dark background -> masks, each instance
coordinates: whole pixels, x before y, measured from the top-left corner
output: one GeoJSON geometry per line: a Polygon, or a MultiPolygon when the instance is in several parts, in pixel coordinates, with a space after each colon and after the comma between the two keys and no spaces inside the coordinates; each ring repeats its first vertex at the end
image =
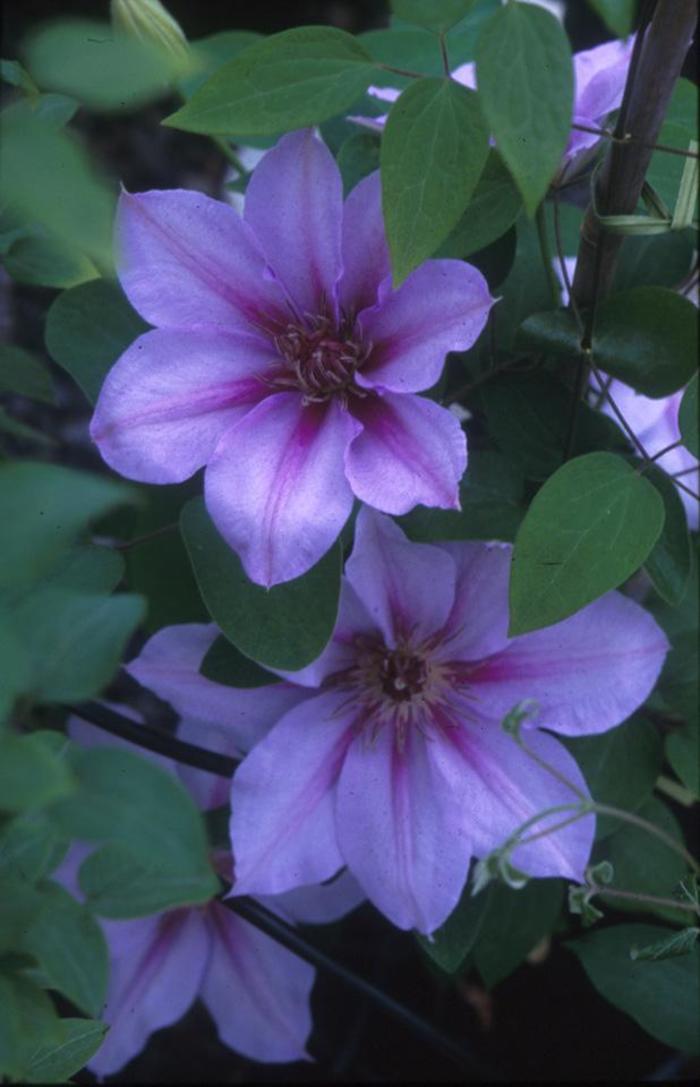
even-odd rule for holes
{"type": "MultiPolygon", "coordinates": [[[[539,965],[526,964],[488,995],[473,971],[455,983],[438,975],[409,934],[398,932],[369,907],[362,907],[340,925],[307,933],[309,939],[422,1015],[473,1052],[483,1067],[509,1082],[693,1079],[693,1069],[599,997],[573,955],[556,943],[539,965]]],[[[467,1067],[462,1069],[329,976],[319,974],[313,995],[314,1031],[309,1047],[317,1062],[277,1066],[250,1063],[220,1044],[206,1010],[197,1004],[177,1026],[154,1035],[146,1049],[111,1082],[135,1083],[348,1082],[478,1082],[481,1073],[467,1067]]],[[[226,165],[211,141],[160,127],[158,121],[171,110],[165,102],[127,116],[102,117],[81,112],[76,121],[94,154],[131,189],[186,186],[218,193],[226,165]]],[[[167,5],[191,40],[225,29],[248,29],[268,33],[303,24],[331,24],[355,33],[388,25],[387,0],[206,0],[167,0],[167,5]]],[[[107,17],[108,0],[6,0],[2,12],[2,56],[16,58],[26,30],[58,14],[107,17]]],[[[12,339],[40,349],[45,311],[56,292],[12,285],[12,339]]],[[[587,48],[611,36],[582,0],[569,0],[566,25],[575,50],[587,48]]],[[[84,401],[67,381],[61,406],[62,422],[52,418],[34,422],[63,430],[86,416],[84,401]]],[[[86,447],[85,456],[93,468],[100,463],[86,447]]],[[[690,59],[684,74],[694,76],[695,61],[690,59]]],[[[94,1083],[89,1073],[81,1073],[77,1082],[94,1083]]]]}

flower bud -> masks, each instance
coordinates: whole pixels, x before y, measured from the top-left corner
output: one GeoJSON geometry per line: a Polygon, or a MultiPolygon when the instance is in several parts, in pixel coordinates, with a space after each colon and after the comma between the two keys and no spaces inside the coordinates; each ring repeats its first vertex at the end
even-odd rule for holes
{"type": "Polygon", "coordinates": [[[189,48],[185,35],[177,22],[169,13],[159,0],[111,0],[111,14],[113,25],[119,30],[130,36],[168,51],[177,58],[184,60],[187,56],[189,48]]]}

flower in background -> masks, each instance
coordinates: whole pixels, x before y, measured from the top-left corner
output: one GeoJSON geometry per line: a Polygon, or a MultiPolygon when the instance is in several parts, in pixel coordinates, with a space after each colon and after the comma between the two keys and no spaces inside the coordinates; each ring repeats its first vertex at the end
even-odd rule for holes
{"type": "Polygon", "coordinates": [[[110,6],[111,16],[114,27],[128,35],[146,43],[165,50],[180,62],[188,61],[189,47],[186,38],[180,26],[159,0],[111,0],[110,6]]]}
{"type": "MultiPolygon", "coordinates": [[[[110,953],[110,982],[102,1018],[110,1027],[104,1041],[87,1066],[99,1076],[112,1075],[140,1052],[153,1032],[177,1022],[199,997],[208,1009],[221,1041],[246,1057],[263,1062],[282,1062],[309,1059],[306,1047],[312,1024],[309,1000],[316,973],[311,966],[214,899],[202,907],[180,908],[132,920],[100,920],[110,953]]],[[[354,880],[346,873],[326,887],[304,887],[286,894],[260,900],[286,922],[319,924],[337,920],[363,899],[354,880]]],[[[116,746],[130,749],[176,774],[178,769],[171,761],[145,752],[72,718],[69,725],[70,738],[84,746],[116,746]]],[[[197,771],[190,771],[187,776],[204,808],[219,806],[218,780],[228,781],[197,771]]],[[[89,849],[77,845],[55,875],[76,897],[81,897],[76,874],[89,849]]],[[[222,852],[215,856],[215,866],[225,878],[232,879],[233,865],[230,856],[222,852]]],[[[213,750],[221,750],[216,730],[205,737],[213,750]]],[[[187,734],[202,741],[191,719],[187,734]]]]}
{"type": "MultiPolygon", "coordinates": [[[[574,83],[574,101],[572,123],[600,129],[609,114],[618,108],[621,103],[634,41],[634,35],[625,41],[613,40],[573,55],[574,83]]],[[[593,133],[582,132],[572,128],[560,166],[559,181],[581,170],[589,162],[591,149],[599,143],[599,137],[593,133]]],[[[469,89],[477,90],[476,63],[468,62],[453,70],[452,78],[469,89]]],[[[382,101],[393,102],[399,98],[401,91],[395,88],[370,86],[367,93],[382,101]]],[[[384,114],[376,117],[355,116],[349,119],[371,128],[381,131],[388,117],[384,114]]]]}
{"type": "Polygon", "coordinates": [[[237,551],[250,579],[268,586],[302,575],[335,542],[356,498],[389,513],[403,513],[418,505],[458,508],[458,484],[466,465],[466,438],[455,416],[432,401],[415,395],[438,381],[447,352],[469,349],[483,330],[492,302],[486,282],[477,269],[457,260],[430,260],[415,270],[397,290],[392,290],[382,216],[378,173],[362,180],[343,205],[341,175],[328,149],[309,129],[284,136],[255,169],[247,190],[243,220],[229,206],[185,190],[121,196],[117,224],[119,278],[128,298],[141,315],[157,327],[137,339],[119,359],[104,382],[90,430],[106,462],[127,477],[150,483],[178,483],[205,465],[205,501],[222,537],[237,551]]]}

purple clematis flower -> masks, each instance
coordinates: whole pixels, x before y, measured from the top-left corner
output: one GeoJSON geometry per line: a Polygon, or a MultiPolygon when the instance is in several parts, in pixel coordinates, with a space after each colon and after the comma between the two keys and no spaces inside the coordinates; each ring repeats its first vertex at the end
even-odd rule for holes
{"type": "Polygon", "coordinates": [[[458,484],[466,465],[466,438],[456,418],[447,410],[415,394],[438,381],[447,352],[469,349],[483,330],[492,302],[485,279],[472,266],[456,260],[431,260],[418,267],[397,290],[392,290],[382,216],[378,173],[363,180],[343,203],[340,173],[327,147],[308,130],[285,135],[256,168],[248,186],[243,220],[232,208],[192,191],[121,194],[116,228],[120,282],[135,309],[156,328],[135,340],[109,372],[96,407],[90,431],[106,462],[126,477],[150,483],[178,483],[205,465],[205,504],[224,539],[237,551],[250,579],[268,586],[302,575],[329,549],[349,515],[354,498],[396,515],[419,504],[458,508],[458,484]]]}
{"type": "MultiPolygon", "coordinates": [[[[572,123],[599,129],[609,115],[621,105],[628,69],[634,43],[634,35],[625,41],[611,40],[591,49],[574,54],[573,59],[574,81],[574,101],[572,123]]],[[[558,182],[580,171],[590,160],[588,152],[598,144],[600,138],[594,133],[583,132],[572,128],[561,162],[558,182]]],[[[451,73],[453,79],[471,90],[477,90],[476,63],[470,61],[460,66],[451,73]]],[[[393,103],[401,94],[397,88],[369,86],[368,92],[372,97],[393,103]]],[[[350,119],[380,132],[387,120],[387,114],[374,117],[356,116],[350,119]]]]}
{"type": "MultiPolygon", "coordinates": [[[[527,720],[527,746],[585,794],[586,786],[571,755],[541,727],[572,736],[601,732],[625,720],[652,690],[668,648],[664,634],[641,606],[613,592],[558,625],[514,639],[507,638],[510,547],[502,544],[464,543],[433,545],[410,543],[391,520],[364,508],[357,518],[354,551],[346,566],[338,621],[332,640],[317,661],[297,673],[282,673],[285,683],[243,691],[223,687],[228,705],[258,706],[259,739],[233,776],[231,837],[236,858],[235,893],[271,894],[328,879],[346,864],[372,902],[396,925],[430,933],[444,921],[459,900],[472,856],[482,857],[501,845],[530,816],[549,807],[577,800],[572,791],[534,761],[500,728],[501,719],[521,700],[536,699],[540,711],[527,720]],[[297,699],[286,711],[279,708],[282,698],[297,699]]],[[[513,852],[513,864],[533,875],[581,879],[592,843],[594,818],[588,817],[513,852]]],[[[132,675],[167,698],[168,644],[212,628],[180,628],[159,632],[129,669],[132,675]]],[[[231,741],[239,726],[233,710],[219,718],[231,741]]],[[[206,681],[191,672],[191,690],[206,681]]],[[[251,727],[245,724],[244,743],[250,745],[251,727]]]]}
{"type": "MultiPolygon", "coordinates": [[[[205,1004],[216,1026],[220,1040],[248,1058],[264,1062],[286,1062],[310,1058],[305,1047],[312,1025],[309,1001],[316,974],[312,967],[215,900],[201,907],[175,909],[147,917],[117,921],[100,919],[110,952],[110,980],[103,1018],[109,1025],[109,1033],[87,1066],[99,1076],[114,1074],[140,1052],[153,1032],[179,1021],[198,997],[205,1004]]],[[[359,904],[363,896],[353,878],[346,872],[330,885],[299,888],[284,895],[258,899],[289,923],[326,923],[336,920],[359,904]]],[[[103,734],[72,717],[68,727],[72,739],[84,746],[116,746],[136,750],[132,744],[103,734]]],[[[78,868],[91,849],[75,845],[55,876],[77,897],[81,897],[77,878],[78,868]]],[[[216,807],[219,802],[218,778],[193,770],[188,778],[204,807],[216,807]]],[[[217,869],[228,879],[233,875],[232,857],[221,852],[214,858],[217,869]]],[[[175,774],[179,768],[168,759],[137,749],[139,754],[175,774]]],[[[226,746],[216,729],[204,737],[214,751],[226,746]]],[[[187,734],[203,743],[191,719],[187,734]]],[[[120,705],[120,712],[139,718],[120,705]]]]}

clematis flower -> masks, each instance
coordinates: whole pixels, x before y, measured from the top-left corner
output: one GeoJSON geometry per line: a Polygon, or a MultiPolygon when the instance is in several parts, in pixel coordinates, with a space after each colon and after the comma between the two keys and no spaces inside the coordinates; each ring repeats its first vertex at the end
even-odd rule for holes
{"type": "MultiPolygon", "coordinates": [[[[203,907],[179,908],[132,920],[100,920],[108,944],[110,959],[110,983],[102,1017],[110,1028],[99,1050],[87,1064],[99,1077],[115,1073],[140,1052],[153,1032],[177,1022],[199,998],[208,1009],[222,1042],[250,1059],[265,1062],[283,1062],[310,1059],[305,1046],[312,1027],[310,996],[315,977],[315,969],[214,899],[203,907]]],[[[327,886],[299,888],[286,894],[258,900],[287,922],[321,924],[337,920],[363,900],[354,879],[346,873],[327,886]]],[[[116,746],[136,750],[132,744],[104,735],[74,718],[69,723],[70,738],[85,746],[116,746]]],[[[91,849],[75,845],[55,877],[77,897],[81,896],[77,878],[78,868],[91,849]]],[[[198,776],[196,790],[205,807],[218,806],[218,780],[212,775],[192,770],[198,776]]],[[[222,851],[215,856],[216,867],[226,878],[233,878],[233,859],[222,851]]],[[[169,760],[138,749],[139,754],[176,774],[178,768],[169,760]]],[[[212,750],[221,750],[216,731],[206,736],[212,750]]],[[[194,735],[192,720],[187,734],[194,735]]]]}
{"type": "MultiPolygon", "coordinates": [[[[526,745],[585,794],[586,786],[572,757],[544,728],[573,737],[603,731],[623,722],[651,692],[669,646],[655,621],[637,603],[612,592],[560,624],[514,639],[507,638],[510,546],[484,543],[410,544],[392,520],[363,508],[357,518],[354,550],[346,565],[339,616],[333,638],[318,660],[297,673],[281,673],[285,682],[242,692],[226,688],[231,707],[239,697],[249,708],[257,699],[261,737],[233,775],[231,835],[236,862],[235,894],[274,894],[328,879],[346,865],[370,900],[397,926],[430,933],[444,921],[459,900],[472,856],[482,857],[498,847],[529,817],[554,805],[576,802],[572,790],[532,759],[501,729],[500,720],[520,701],[535,699],[540,710],[526,721],[526,745]],[[284,691],[294,692],[299,700],[273,723],[284,691]]],[[[513,864],[534,876],[558,876],[580,880],[591,849],[594,823],[592,815],[513,851],[513,864]]],[[[157,635],[129,670],[155,691],[167,667],[167,641],[174,638],[173,628],[157,635]]],[[[232,711],[219,725],[233,737],[237,728],[232,711]]]]}
{"type": "Polygon", "coordinates": [[[139,337],[116,362],[103,385],[90,430],[106,462],[126,477],[150,483],[178,483],[205,465],[205,501],[222,537],[237,551],[250,579],[268,586],[302,575],[331,547],[350,512],[354,497],[387,512],[401,514],[417,504],[458,508],[458,484],[466,465],[466,437],[452,413],[415,394],[438,381],[447,352],[468,349],[480,335],[492,304],[486,281],[476,269],[457,260],[430,260],[415,270],[397,290],[392,290],[382,218],[378,173],[361,181],[343,205],[341,175],[328,149],[309,129],[284,136],[255,169],[248,187],[243,220],[231,207],[189,190],[121,195],[116,230],[120,281],[134,308],[156,328],[139,337]]]}
{"type": "MultiPolygon", "coordinates": [[[[608,116],[621,105],[628,69],[634,43],[634,35],[625,41],[613,40],[573,55],[574,83],[574,101],[572,123],[592,127],[601,127],[608,116]]],[[[559,183],[582,169],[590,160],[590,152],[599,142],[599,136],[572,128],[561,162],[558,179],[559,183]]],[[[470,61],[460,66],[451,73],[453,79],[469,89],[477,90],[476,63],[470,61]]],[[[402,93],[397,88],[369,86],[368,93],[374,98],[393,103],[402,93]]],[[[349,119],[380,132],[387,120],[387,114],[374,117],[356,116],[349,119]]]]}

